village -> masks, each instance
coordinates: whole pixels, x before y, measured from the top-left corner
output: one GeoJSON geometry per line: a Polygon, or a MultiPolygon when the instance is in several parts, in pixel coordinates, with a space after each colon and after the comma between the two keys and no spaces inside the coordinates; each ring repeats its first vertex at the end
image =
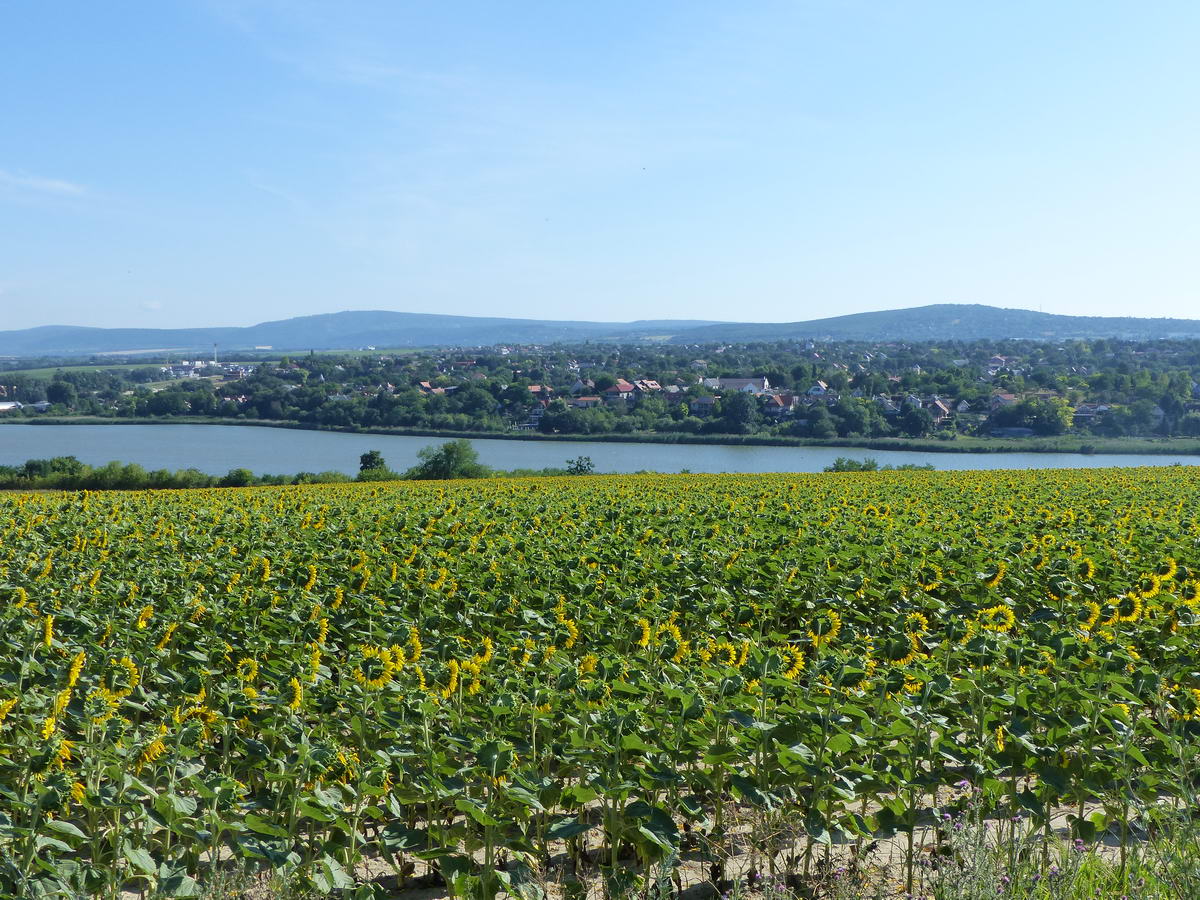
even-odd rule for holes
{"type": "Polygon", "coordinates": [[[1015,438],[1073,433],[1104,435],[1200,435],[1200,395],[1194,344],[1119,344],[1082,347],[1020,343],[998,352],[980,344],[941,347],[919,344],[807,344],[619,347],[538,345],[392,353],[365,348],[352,354],[305,354],[268,359],[260,355],[222,361],[198,356],[130,369],[63,369],[44,379],[13,375],[0,389],[0,413],[15,417],[44,414],[131,417],[195,416],[299,422],[320,427],[409,427],[481,432],[534,431],[552,435],[622,433],[760,434],[804,438],[965,436],[1015,438]]]}

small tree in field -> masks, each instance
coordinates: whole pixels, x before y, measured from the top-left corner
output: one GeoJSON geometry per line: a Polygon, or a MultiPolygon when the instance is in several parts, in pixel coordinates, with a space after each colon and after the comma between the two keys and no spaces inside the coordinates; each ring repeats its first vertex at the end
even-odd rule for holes
{"type": "Polygon", "coordinates": [[[477,452],[467,439],[459,439],[444,443],[439,447],[424,447],[418,453],[420,462],[405,473],[406,478],[414,480],[430,480],[476,478],[486,477],[490,470],[479,462],[477,452]]]}
{"type": "Polygon", "coordinates": [[[567,462],[566,473],[569,475],[590,475],[595,473],[595,465],[589,456],[580,456],[567,462]]]}
{"type": "Polygon", "coordinates": [[[382,469],[386,468],[386,462],[381,452],[377,450],[370,450],[360,455],[360,472],[364,472],[370,470],[382,469]]]}

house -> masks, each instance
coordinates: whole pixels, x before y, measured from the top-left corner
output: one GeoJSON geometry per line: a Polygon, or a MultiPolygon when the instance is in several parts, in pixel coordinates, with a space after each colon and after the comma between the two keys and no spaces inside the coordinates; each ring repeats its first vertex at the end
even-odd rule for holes
{"type": "Polygon", "coordinates": [[[993,395],[991,399],[991,409],[993,412],[1004,407],[1016,404],[1018,401],[1016,394],[1000,392],[993,395]]]}
{"type": "Polygon", "coordinates": [[[23,408],[23,404],[17,401],[0,401],[0,412],[8,412],[17,411],[23,408]]]}
{"type": "Polygon", "coordinates": [[[553,389],[548,385],[535,384],[527,386],[530,393],[537,400],[543,403],[547,402],[553,397],[553,389]]]}
{"type": "Polygon", "coordinates": [[[577,378],[577,379],[570,389],[571,394],[577,396],[588,393],[590,391],[594,390],[595,386],[594,382],[590,379],[577,378]]]}
{"type": "Polygon", "coordinates": [[[694,416],[704,416],[712,414],[718,398],[711,396],[702,396],[693,398],[689,401],[689,413],[694,416]]]}
{"type": "Polygon", "coordinates": [[[765,415],[777,419],[793,413],[799,404],[800,397],[787,391],[766,396],[763,402],[761,411],[765,415]]]}
{"type": "Polygon", "coordinates": [[[604,400],[608,405],[620,405],[627,404],[632,398],[636,389],[633,384],[623,379],[618,379],[614,385],[608,388],[603,392],[604,400]]]}
{"type": "Polygon", "coordinates": [[[889,397],[882,395],[878,395],[875,399],[876,404],[880,407],[880,411],[884,416],[889,417],[899,415],[901,408],[899,404],[889,397]]]}
{"type": "Polygon", "coordinates": [[[600,396],[592,395],[587,396],[581,396],[573,398],[568,402],[568,407],[579,409],[586,409],[598,407],[602,405],[603,401],[600,396]]]}
{"type": "Polygon", "coordinates": [[[951,410],[947,404],[939,398],[936,397],[924,402],[922,405],[930,414],[934,425],[939,425],[949,420],[952,416],[951,410]]]}
{"type": "Polygon", "coordinates": [[[1091,402],[1085,402],[1080,404],[1073,410],[1073,425],[1078,427],[1089,425],[1097,421],[1111,409],[1107,404],[1091,402]]]}
{"type": "Polygon", "coordinates": [[[967,413],[971,411],[971,406],[965,399],[959,401],[954,408],[957,413],[967,413]]]}
{"type": "Polygon", "coordinates": [[[999,355],[994,355],[989,358],[987,365],[990,367],[994,367],[998,368],[1007,366],[1009,360],[1005,356],[999,355]]]}
{"type": "Polygon", "coordinates": [[[722,391],[729,391],[747,393],[757,396],[763,394],[771,388],[767,377],[756,377],[754,378],[722,378],[716,379],[719,383],[718,389],[722,391]]]}
{"type": "Polygon", "coordinates": [[[829,386],[823,381],[819,380],[809,387],[806,393],[809,396],[825,396],[829,391],[829,386]]]}
{"type": "Polygon", "coordinates": [[[648,379],[641,379],[633,382],[636,391],[643,393],[653,393],[662,391],[661,385],[657,381],[648,379]]]}

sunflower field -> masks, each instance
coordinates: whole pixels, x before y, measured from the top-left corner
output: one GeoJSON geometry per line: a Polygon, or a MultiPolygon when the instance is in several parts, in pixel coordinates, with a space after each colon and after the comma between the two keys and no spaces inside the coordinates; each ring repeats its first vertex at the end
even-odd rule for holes
{"type": "Polygon", "coordinates": [[[596,878],[613,893],[696,872],[719,885],[732,858],[800,878],[873,840],[894,840],[906,855],[909,887],[924,831],[958,786],[969,784],[991,816],[1085,841],[1136,834],[1144,805],[1177,798],[1200,732],[1200,481],[1192,468],[1120,470],[765,476],[620,476],[151,492],[5,495],[0,509],[0,895],[26,897],[120,896],[122,889],[192,897],[215,866],[248,865],[339,896],[389,896],[408,879],[439,879],[453,896],[539,898],[553,869],[596,878]]]}

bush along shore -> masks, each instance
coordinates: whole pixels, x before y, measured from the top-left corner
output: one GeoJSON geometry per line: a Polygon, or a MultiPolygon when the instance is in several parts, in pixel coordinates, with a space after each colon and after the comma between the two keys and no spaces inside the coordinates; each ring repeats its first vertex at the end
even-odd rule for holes
{"type": "Polygon", "coordinates": [[[340,471],[302,472],[291,475],[257,474],[245,468],[234,468],[223,475],[211,475],[194,468],[148,470],[138,464],[115,461],[99,466],[91,466],[72,456],[28,460],[19,466],[0,466],[0,490],[132,490],[218,488],[273,485],[328,484],[355,482],[510,477],[549,477],[594,474],[594,463],[585,455],[566,461],[565,466],[536,469],[495,470],[480,463],[476,452],[467,440],[460,439],[424,448],[418,453],[419,463],[402,473],[392,470],[377,449],[361,454],[358,475],[349,475],[340,471]]]}

